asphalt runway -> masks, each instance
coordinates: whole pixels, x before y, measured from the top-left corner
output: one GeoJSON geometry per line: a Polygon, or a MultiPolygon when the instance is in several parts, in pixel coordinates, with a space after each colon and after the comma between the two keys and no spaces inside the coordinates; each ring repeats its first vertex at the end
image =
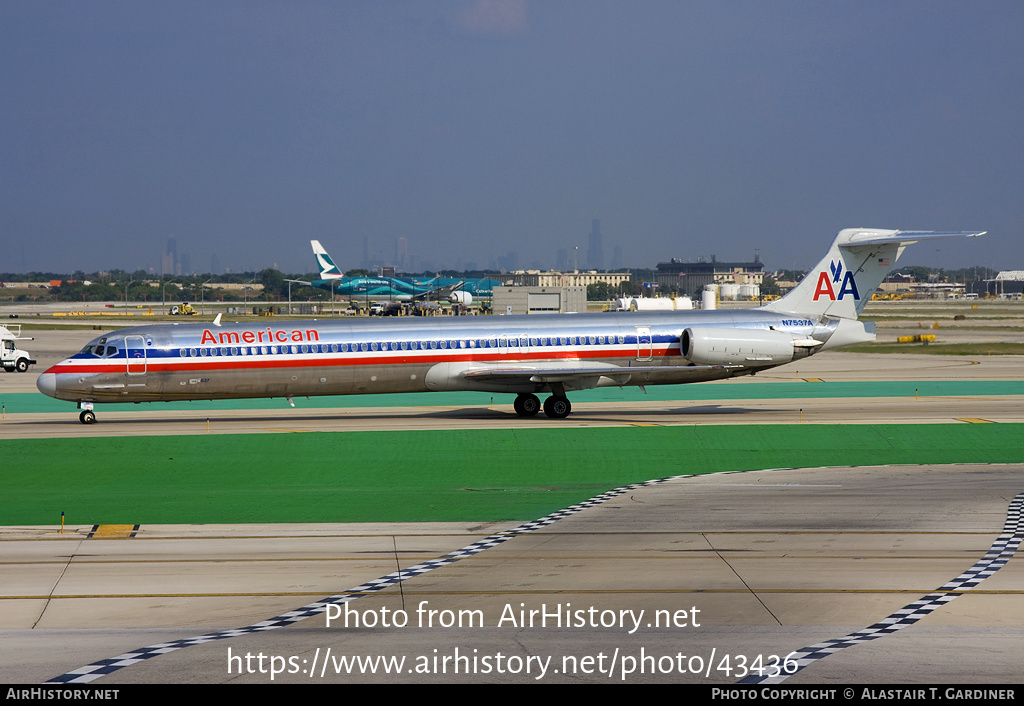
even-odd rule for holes
{"type": "MultiPolygon", "coordinates": [[[[335,431],[524,428],[557,425],[561,428],[643,425],[895,423],[953,423],[1018,422],[1024,420],[1024,405],[1020,396],[985,395],[861,398],[781,397],[770,399],[736,399],[735,391],[750,383],[814,381],[831,382],[868,381],[1014,381],[1024,379],[1024,356],[938,356],[923,354],[857,354],[830,351],[750,377],[698,385],[702,390],[730,390],[730,399],[687,401],[688,386],[678,386],[677,400],[605,402],[592,403],[575,399],[571,417],[552,421],[543,415],[521,420],[512,411],[512,395],[495,395],[493,404],[474,406],[439,406],[432,394],[421,394],[422,406],[386,407],[323,407],[317,398],[298,398],[293,409],[282,399],[267,400],[259,410],[169,410],[158,403],[134,405],[130,411],[113,411],[100,404],[96,409],[99,424],[80,425],[74,404],[66,403],[67,413],[15,413],[5,410],[0,428],[5,438],[48,438],[86,436],[112,436],[335,431]]],[[[40,363],[28,373],[0,373],[0,401],[5,393],[39,394],[34,385],[38,374],[96,336],[93,330],[36,331],[32,351],[40,363]]]]}
{"type": "Polygon", "coordinates": [[[194,412],[161,410],[147,414],[144,408],[138,412],[108,412],[99,407],[97,425],[80,425],[73,407],[67,416],[56,414],[7,414],[2,427],[7,438],[113,437],[198,434],[234,434],[331,432],[388,430],[527,429],[552,426],[563,429],[594,427],[756,424],[838,424],[995,423],[1024,422],[1024,398],[1017,396],[966,396],[962,397],[781,399],[767,400],[702,400],[698,402],[606,403],[576,404],[569,419],[551,420],[542,415],[526,419],[515,416],[510,403],[489,407],[453,407],[239,410],[194,412]]]}
{"type": "MultiPolygon", "coordinates": [[[[526,428],[556,424],[564,428],[595,426],[706,424],[1016,422],[1024,420],[1024,406],[1020,397],[974,395],[953,397],[733,399],[686,401],[688,386],[678,386],[678,400],[587,403],[574,400],[572,416],[563,420],[551,420],[542,415],[527,419],[516,418],[512,410],[512,395],[495,395],[493,405],[450,407],[438,406],[431,394],[422,394],[422,407],[319,408],[317,399],[298,398],[293,409],[283,399],[267,400],[262,410],[170,411],[158,404],[141,404],[123,412],[96,406],[97,425],[80,425],[74,403],[67,403],[67,414],[5,414],[1,427],[6,438],[36,438],[221,433],[278,433],[318,431],[526,428]]],[[[751,383],[820,380],[824,382],[934,380],[1024,380],[1024,356],[938,356],[923,354],[854,354],[838,351],[821,354],[747,378],[702,384],[702,388],[728,385],[730,390],[751,383]]],[[[0,373],[0,399],[4,393],[36,393],[35,380],[38,374],[96,336],[96,331],[37,331],[32,352],[41,363],[26,374],[0,373]]]]}
{"type": "MultiPolygon", "coordinates": [[[[0,536],[0,682],[40,683],[128,653],[130,664],[92,682],[97,686],[125,683],[577,682],[606,683],[733,683],[760,671],[788,684],[915,683],[1022,683],[1024,566],[1019,558],[976,569],[985,580],[957,579],[981,563],[1003,536],[1003,555],[1012,554],[1022,533],[1011,507],[1024,488],[1023,464],[779,470],[684,478],[636,487],[559,519],[507,536],[519,523],[392,525],[141,526],[128,538],[90,538],[91,528],[3,527],[0,536]],[[874,625],[899,625],[900,615],[907,625],[891,634],[877,626],[866,641],[845,647],[787,677],[778,659],[822,641],[838,639],[874,625]],[[348,606],[362,622],[348,627],[309,607],[327,596],[359,594],[348,606]],[[354,656],[405,661],[363,663],[347,670],[342,660],[354,656]],[[902,609],[930,595],[939,596],[908,612],[902,609]],[[136,650],[162,644],[152,659],[136,650]],[[469,546],[458,561],[439,558],[469,546]],[[177,646],[201,635],[200,645],[177,646]]],[[[568,420],[518,419],[509,404],[488,408],[279,409],[205,413],[171,412],[141,405],[138,412],[103,413],[95,426],[79,425],[76,414],[7,415],[4,437],[208,433],[245,433],[319,430],[657,424],[872,422],[1018,423],[1024,415],[1017,396],[944,398],[870,398],[579,404],[568,420]]],[[[1018,357],[975,359],[833,353],[786,366],[754,380],[1020,380],[1024,367],[1018,357]]],[[[35,385],[32,373],[1,388],[35,385]]]]}

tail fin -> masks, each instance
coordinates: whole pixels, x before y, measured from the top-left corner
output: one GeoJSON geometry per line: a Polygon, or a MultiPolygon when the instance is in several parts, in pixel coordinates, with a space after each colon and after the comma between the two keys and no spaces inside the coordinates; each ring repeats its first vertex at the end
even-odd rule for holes
{"type": "Polygon", "coordinates": [[[954,232],[935,232],[868,229],[845,229],[838,234],[825,258],[786,296],[765,306],[768,310],[815,315],[827,315],[856,320],[886,275],[896,263],[906,246],[919,241],[955,237],[976,237],[985,233],[972,231],[954,232]]]}
{"type": "Polygon", "coordinates": [[[318,240],[310,240],[311,244],[320,272],[320,279],[334,279],[341,278],[343,274],[330,257],[318,240]]]}

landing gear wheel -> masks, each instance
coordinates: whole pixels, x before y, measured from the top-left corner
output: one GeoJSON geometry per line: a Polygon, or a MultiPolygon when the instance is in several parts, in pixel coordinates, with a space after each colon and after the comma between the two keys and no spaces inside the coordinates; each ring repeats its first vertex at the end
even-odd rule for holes
{"type": "Polygon", "coordinates": [[[519,394],[514,401],[514,409],[517,415],[521,417],[531,417],[537,415],[541,408],[540,400],[534,394],[519,394]]]}
{"type": "Polygon", "coordinates": [[[546,399],[543,406],[545,414],[550,418],[562,419],[568,417],[571,411],[571,404],[567,398],[553,395],[546,399]]]}
{"type": "Polygon", "coordinates": [[[28,370],[29,364],[27,360],[23,358],[19,358],[16,363],[16,370],[19,372],[25,372],[28,370]]]}
{"type": "Polygon", "coordinates": [[[92,424],[96,422],[96,416],[94,412],[90,410],[80,412],[80,422],[83,424],[92,424]]]}

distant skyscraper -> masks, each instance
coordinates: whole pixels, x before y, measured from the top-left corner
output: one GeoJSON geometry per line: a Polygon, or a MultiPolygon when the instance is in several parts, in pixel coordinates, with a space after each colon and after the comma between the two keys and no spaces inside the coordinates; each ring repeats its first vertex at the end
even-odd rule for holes
{"type": "Polygon", "coordinates": [[[518,251],[510,251],[506,255],[497,257],[497,268],[502,271],[507,272],[513,271],[519,268],[519,255],[518,251]]]}
{"type": "Polygon", "coordinates": [[[568,252],[566,249],[557,249],[555,268],[557,271],[564,272],[569,269],[570,266],[568,252]]]}
{"type": "Polygon", "coordinates": [[[176,242],[175,238],[170,238],[167,242],[166,250],[162,258],[162,274],[173,276],[180,274],[177,270],[178,262],[176,242]]]}
{"type": "Polygon", "coordinates": [[[408,249],[408,240],[404,237],[399,237],[396,242],[396,248],[394,264],[398,271],[408,272],[410,268],[408,249]]]}
{"type": "Polygon", "coordinates": [[[613,254],[612,261],[609,268],[614,271],[620,270],[624,267],[623,258],[623,250],[621,245],[616,245],[613,249],[613,254]]]}
{"type": "Polygon", "coordinates": [[[592,229],[589,235],[587,257],[588,267],[592,269],[604,269],[604,260],[602,242],[602,237],[600,231],[600,220],[594,219],[592,223],[592,229]]]}

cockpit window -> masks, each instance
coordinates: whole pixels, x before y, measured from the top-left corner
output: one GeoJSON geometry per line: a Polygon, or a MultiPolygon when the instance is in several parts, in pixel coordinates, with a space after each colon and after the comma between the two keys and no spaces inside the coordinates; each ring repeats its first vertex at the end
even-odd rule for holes
{"type": "Polygon", "coordinates": [[[90,354],[97,357],[111,357],[116,356],[118,350],[115,346],[95,345],[89,345],[85,346],[80,353],[87,355],[90,354]]]}

